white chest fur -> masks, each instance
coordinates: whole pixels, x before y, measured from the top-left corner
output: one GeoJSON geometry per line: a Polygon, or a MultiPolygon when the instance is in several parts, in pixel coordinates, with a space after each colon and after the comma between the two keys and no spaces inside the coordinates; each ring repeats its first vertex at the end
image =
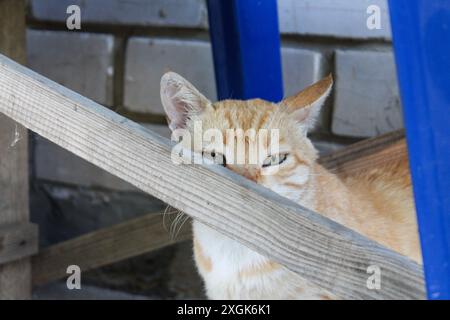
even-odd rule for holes
{"type": "Polygon", "coordinates": [[[200,222],[194,221],[193,228],[195,241],[200,248],[202,258],[209,261],[207,268],[201,263],[197,252],[196,262],[199,271],[204,280],[207,294],[209,299],[315,299],[320,298],[320,292],[311,287],[297,275],[281,266],[272,270],[258,269],[270,263],[268,259],[237,242],[221,234],[200,222]],[[261,270],[252,274],[245,270],[261,270]]]}

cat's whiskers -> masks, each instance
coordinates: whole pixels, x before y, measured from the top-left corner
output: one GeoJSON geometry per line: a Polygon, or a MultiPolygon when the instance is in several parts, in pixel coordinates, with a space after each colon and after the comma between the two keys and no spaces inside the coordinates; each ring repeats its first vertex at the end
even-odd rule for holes
{"type": "Polygon", "coordinates": [[[177,211],[177,213],[174,219],[170,225],[169,232],[171,236],[172,238],[174,234],[174,230],[175,230],[177,225],[183,214],[181,211],[177,211]]]}
{"type": "Polygon", "coordinates": [[[169,233],[171,239],[175,239],[184,224],[189,218],[185,213],[172,207],[169,204],[164,211],[163,214],[163,226],[165,230],[169,233]],[[169,228],[167,227],[166,218],[167,215],[174,215],[172,214],[176,214],[175,218],[173,220],[170,224],[169,228]]]}
{"type": "Polygon", "coordinates": [[[171,225],[169,233],[172,240],[176,238],[178,235],[181,229],[187,220],[189,220],[189,216],[187,215],[183,212],[179,210],[178,209],[178,213],[171,225]]]}
{"type": "Polygon", "coordinates": [[[166,231],[169,232],[169,229],[167,228],[166,221],[166,216],[170,214],[173,214],[178,213],[178,210],[177,210],[169,205],[167,205],[163,213],[163,226],[166,231]],[[172,209],[174,210],[170,211],[168,211],[172,209]]]}
{"type": "Polygon", "coordinates": [[[190,218],[189,216],[183,213],[183,216],[184,218],[181,223],[177,231],[174,235],[174,238],[172,239],[176,239],[178,237],[179,233],[183,227],[184,225],[190,218]]]}

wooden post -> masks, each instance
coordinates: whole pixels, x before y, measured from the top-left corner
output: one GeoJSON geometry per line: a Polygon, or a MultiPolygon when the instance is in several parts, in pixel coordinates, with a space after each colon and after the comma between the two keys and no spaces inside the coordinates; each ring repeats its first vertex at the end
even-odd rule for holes
{"type": "MultiPolygon", "coordinates": [[[[28,223],[29,216],[28,199],[28,154],[27,131],[20,125],[0,114],[0,227],[28,223]]],[[[26,58],[25,43],[25,0],[0,0],[0,52],[23,64],[26,58]]],[[[31,295],[31,272],[30,262],[27,257],[0,265],[0,299],[29,299],[31,295]]],[[[3,237],[0,238],[2,245],[3,237]]]]}

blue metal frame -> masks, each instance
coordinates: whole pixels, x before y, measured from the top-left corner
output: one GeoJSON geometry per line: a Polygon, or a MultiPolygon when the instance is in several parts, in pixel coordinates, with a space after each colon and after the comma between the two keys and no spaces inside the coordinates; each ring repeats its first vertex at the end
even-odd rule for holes
{"type": "Polygon", "coordinates": [[[413,180],[415,200],[419,226],[428,296],[429,299],[450,299],[450,1],[436,0],[389,0],[390,12],[398,75],[400,84],[411,171],[413,180]]]}
{"type": "Polygon", "coordinates": [[[278,101],[282,99],[283,95],[280,47],[280,36],[278,27],[277,4],[276,0],[207,0],[210,32],[213,49],[216,81],[219,100],[232,98],[237,99],[249,99],[257,97],[271,101],[278,101]]]}
{"type": "MultiPolygon", "coordinates": [[[[436,0],[389,0],[391,21],[400,87],[401,91],[411,170],[414,186],[414,193],[421,240],[428,297],[432,299],[450,299],[450,1],[436,0]]],[[[280,48],[276,0],[208,0],[209,19],[219,99],[248,99],[258,97],[277,102],[283,97],[280,48]]]]}

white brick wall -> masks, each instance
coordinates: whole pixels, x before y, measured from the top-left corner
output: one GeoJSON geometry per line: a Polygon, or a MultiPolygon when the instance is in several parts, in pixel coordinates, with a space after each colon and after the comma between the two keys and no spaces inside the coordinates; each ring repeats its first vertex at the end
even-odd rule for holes
{"type": "Polygon", "coordinates": [[[204,27],[207,25],[207,19],[206,6],[204,0],[132,0],[130,1],[118,0],[30,0],[30,14],[33,19],[56,22],[65,23],[68,16],[66,10],[69,5],[76,5],[80,6],[82,23],[93,24],[127,25],[146,26],[163,26],[204,27]]]}
{"type": "Polygon", "coordinates": [[[335,59],[336,71],[335,100],[332,124],[332,132],[338,135],[361,137],[371,137],[403,127],[394,59],[392,52],[337,50],[335,59]]]}
{"type": "MultiPolygon", "coordinates": [[[[127,51],[125,85],[125,106],[129,111],[158,114],[163,114],[159,93],[160,79],[163,73],[170,70],[179,73],[190,81],[204,94],[212,100],[216,101],[216,92],[211,49],[209,42],[166,39],[132,38],[129,42],[127,51]]],[[[295,48],[282,48],[282,53],[285,95],[291,95],[296,93],[322,78],[325,74],[323,57],[322,52],[295,48]]]]}
{"type": "Polygon", "coordinates": [[[278,0],[278,10],[281,33],[325,36],[368,39],[372,38],[391,39],[390,23],[388,13],[387,0],[278,0]],[[371,5],[377,5],[381,10],[381,30],[368,30],[366,21],[369,16],[366,9],[371,5]]]}
{"type": "Polygon", "coordinates": [[[285,96],[291,96],[304,89],[325,76],[325,60],[322,53],[319,51],[308,50],[296,48],[285,47],[281,49],[282,59],[284,90],[285,96]]]}
{"type": "Polygon", "coordinates": [[[127,110],[137,112],[159,114],[164,114],[163,108],[160,101],[160,80],[162,75],[168,71],[173,71],[178,73],[190,81],[207,97],[212,100],[216,100],[216,93],[212,55],[210,44],[206,42],[166,39],[144,38],[135,37],[129,40],[126,56],[125,78],[124,104],[127,110]]]}
{"type": "MultiPolygon", "coordinates": [[[[37,20],[64,23],[67,17],[66,8],[72,4],[79,5],[82,13],[82,23],[93,24],[125,25],[138,26],[157,26],[207,28],[207,12],[205,0],[135,0],[131,1],[117,0],[30,0],[30,16],[37,20]]],[[[368,39],[372,38],[391,39],[390,24],[387,6],[387,0],[278,0],[278,7],[280,26],[280,32],[288,34],[296,34],[368,39]],[[367,11],[368,5],[378,5],[381,10],[381,22],[382,28],[378,30],[369,30],[366,26],[366,21],[368,17],[367,11]]]]}
{"type": "Polygon", "coordinates": [[[27,61],[30,68],[59,83],[79,93],[100,103],[108,105],[112,105],[112,87],[114,67],[113,66],[113,48],[114,40],[113,36],[107,35],[83,33],[75,33],[60,31],[47,31],[27,30],[27,61]]]}

